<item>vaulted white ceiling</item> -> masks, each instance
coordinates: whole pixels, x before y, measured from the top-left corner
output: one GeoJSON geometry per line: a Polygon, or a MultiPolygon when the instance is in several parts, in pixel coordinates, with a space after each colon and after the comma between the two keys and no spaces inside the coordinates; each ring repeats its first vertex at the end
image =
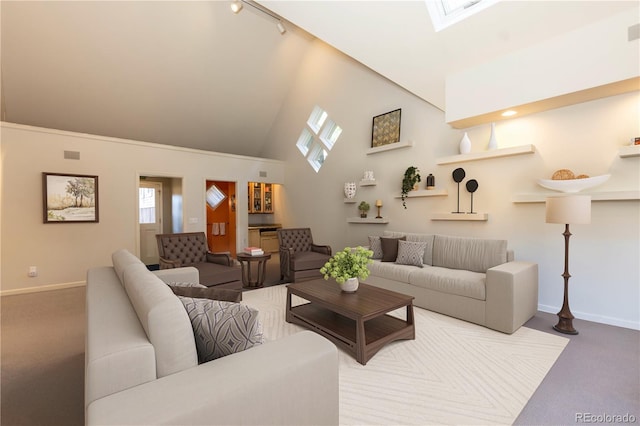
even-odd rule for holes
{"type": "Polygon", "coordinates": [[[637,1],[503,1],[456,26],[435,34],[423,0],[407,1],[259,1],[299,27],[285,21],[288,32],[280,36],[273,19],[248,7],[236,16],[229,11],[229,1],[193,2],[173,1],[93,2],[71,1],[5,1],[0,2],[1,24],[2,120],[16,123],[259,157],[267,135],[314,35],[437,107],[444,110],[445,79],[448,74],[541,41],[637,5],[637,1]]]}

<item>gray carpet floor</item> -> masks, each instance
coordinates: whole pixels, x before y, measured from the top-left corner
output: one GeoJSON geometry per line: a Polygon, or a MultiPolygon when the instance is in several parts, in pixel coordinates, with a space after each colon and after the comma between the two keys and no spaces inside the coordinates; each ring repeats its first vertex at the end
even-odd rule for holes
{"type": "MultiPolygon", "coordinates": [[[[1,318],[0,423],[4,426],[66,425],[84,425],[83,392],[84,342],[84,287],[70,289],[2,297],[0,306],[1,318]]],[[[587,423],[588,416],[634,416],[636,423],[640,422],[640,332],[632,330],[579,320],[575,320],[574,325],[581,334],[567,337],[571,340],[515,422],[519,425],[557,425],[587,423]]],[[[539,312],[525,326],[554,334],[551,327],[557,320],[555,315],[539,312]]],[[[266,285],[279,285],[279,272],[274,261],[269,262],[266,285]]]]}

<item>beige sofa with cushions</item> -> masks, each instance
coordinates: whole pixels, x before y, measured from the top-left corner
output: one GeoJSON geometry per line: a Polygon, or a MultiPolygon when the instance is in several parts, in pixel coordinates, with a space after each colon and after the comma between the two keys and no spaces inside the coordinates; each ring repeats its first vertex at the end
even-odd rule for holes
{"type": "Polygon", "coordinates": [[[87,274],[86,305],[85,395],[86,424],[93,425],[225,424],[279,424],[338,424],[338,356],[336,347],[318,334],[306,331],[198,365],[196,345],[190,320],[181,302],[165,283],[170,282],[198,282],[198,271],[191,267],[151,272],[134,256],[125,249],[112,254],[113,267],[99,267],[90,269],[87,274]]]}
{"type": "MultiPolygon", "coordinates": [[[[491,328],[509,334],[515,331],[536,313],[538,302],[538,264],[524,261],[514,261],[513,251],[507,249],[507,240],[497,240],[412,233],[385,231],[382,238],[405,238],[408,243],[422,242],[425,247],[422,258],[422,267],[397,262],[412,263],[400,257],[416,245],[399,243],[400,252],[405,247],[404,253],[399,253],[395,263],[376,259],[369,268],[371,273],[365,283],[414,296],[414,305],[420,307],[491,328]]],[[[376,244],[374,236],[370,241],[371,249],[376,244]]]]}

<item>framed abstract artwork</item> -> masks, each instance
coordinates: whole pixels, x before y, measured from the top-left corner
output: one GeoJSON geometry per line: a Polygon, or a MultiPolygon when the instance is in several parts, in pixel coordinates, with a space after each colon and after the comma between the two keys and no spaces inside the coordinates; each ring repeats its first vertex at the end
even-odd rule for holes
{"type": "Polygon", "coordinates": [[[98,193],[98,176],[52,173],[43,173],[43,223],[60,223],[99,222],[98,193]]]}
{"type": "Polygon", "coordinates": [[[401,109],[392,111],[373,117],[372,134],[372,140],[371,147],[373,148],[400,142],[401,109]]]}

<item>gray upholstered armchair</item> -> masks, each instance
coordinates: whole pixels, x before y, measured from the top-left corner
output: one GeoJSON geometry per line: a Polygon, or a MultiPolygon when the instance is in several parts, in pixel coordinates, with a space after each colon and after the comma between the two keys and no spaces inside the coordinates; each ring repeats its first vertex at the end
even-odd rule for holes
{"type": "Polygon", "coordinates": [[[314,244],[310,228],[285,228],[277,230],[279,245],[281,279],[290,282],[296,282],[297,278],[310,277],[321,277],[319,270],[328,260],[331,255],[331,247],[327,245],[320,245],[314,244]]]}
{"type": "Polygon", "coordinates": [[[193,232],[195,233],[156,234],[160,262],[160,269],[166,269],[189,266],[193,266],[198,269],[200,283],[209,287],[213,286],[225,288],[241,289],[242,285],[240,269],[228,253],[213,253],[209,251],[207,241],[204,232],[193,232]]]}

